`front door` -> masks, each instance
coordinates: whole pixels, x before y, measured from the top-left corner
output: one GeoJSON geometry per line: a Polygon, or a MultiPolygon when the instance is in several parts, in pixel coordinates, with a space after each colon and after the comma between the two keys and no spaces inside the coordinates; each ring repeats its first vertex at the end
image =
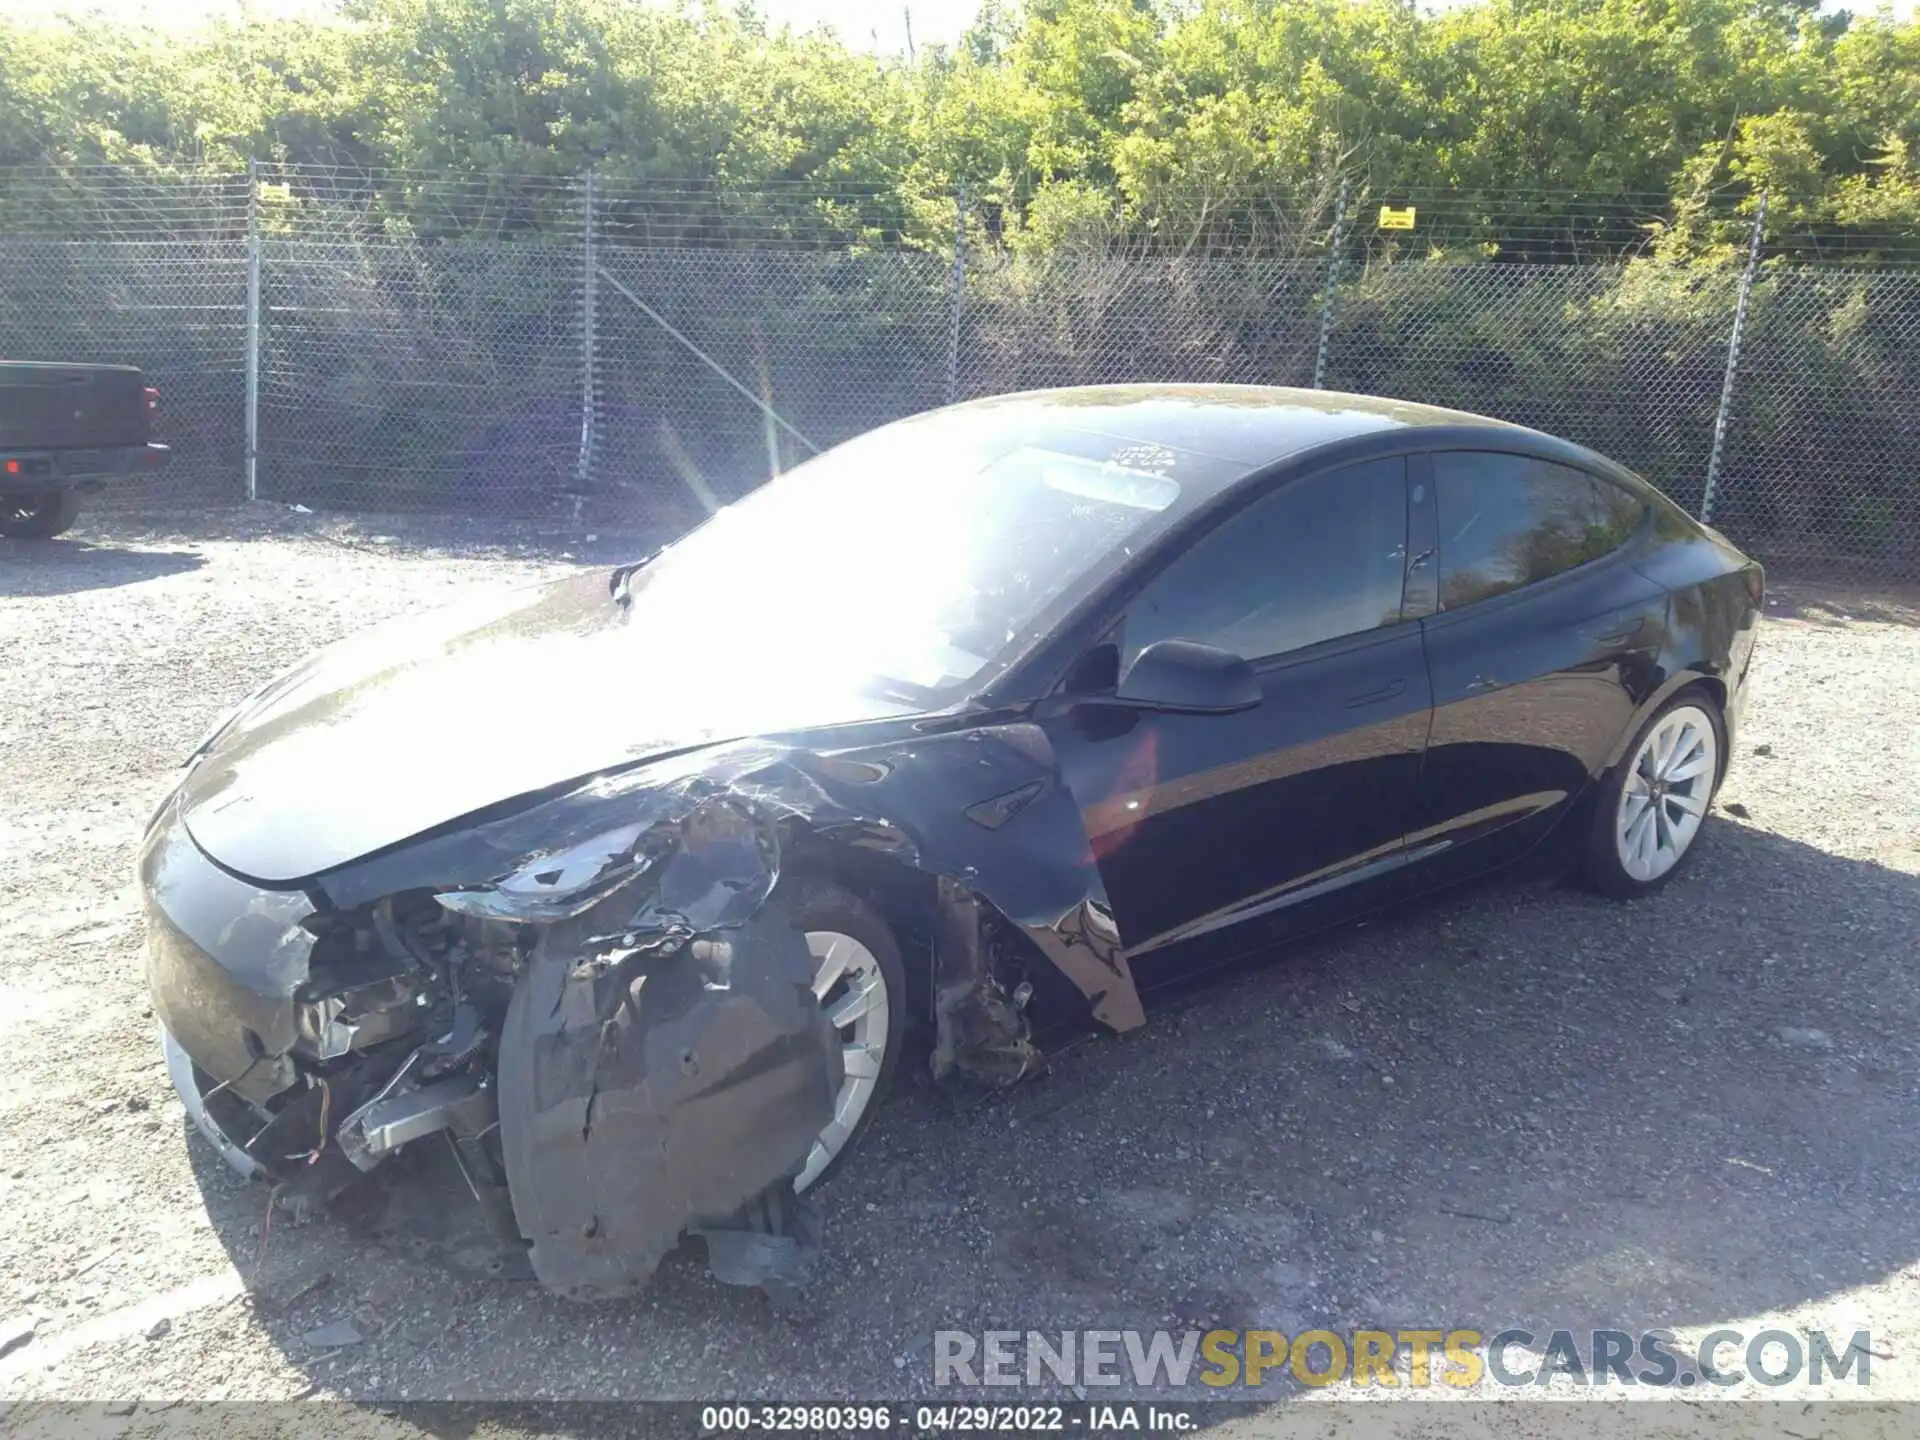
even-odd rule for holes
{"type": "Polygon", "coordinates": [[[1108,676],[1117,675],[1148,643],[1181,637],[1220,647],[1252,662],[1263,691],[1259,706],[1230,716],[1141,713],[1100,705],[1097,693],[1046,722],[1065,777],[1079,803],[1122,938],[1132,957],[1209,935],[1214,953],[1250,948],[1315,917],[1327,919],[1324,903],[1396,865],[1429,722],[1430,698],[1418,624],[1402,622],[1408,527],[1406,463],[1399,457],[1347,466],[1287,483],[1239,510],[1173,560],[1134,598],[1109,636],[1108,676]]]}

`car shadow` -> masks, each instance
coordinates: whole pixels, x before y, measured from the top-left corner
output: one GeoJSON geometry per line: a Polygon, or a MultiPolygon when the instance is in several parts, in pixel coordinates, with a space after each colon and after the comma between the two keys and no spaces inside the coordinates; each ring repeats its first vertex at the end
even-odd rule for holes
{"type": "MultiPolygon", "coordinates": [[[[708,1278],[695,1245],[671,1256],[638,1299],[585,1308],[546,1294],[521,1275],[466,1263],[457,1187],[408,1201],[415,1237],[330,1216],[275,1229],[261,1291],[285,1296],[325,1271],[329,1286],[258,1318],[289,1359],[331,1392],[354,1398],[963,1397],[932,1386],[932,1334],[941,1329],[1477,1329],[1684,1329],[1791,1311],[1846,1337],[1865,1324],[1848,1295],[1920,1260],[1920,1130],[1920,976],[1910,962],[1920,923],[1920,879],[1716,817],[1686,871],[1659,894],[1618,905],[1549,879],[1499,879],[1323,936],[1152,1013],[1143,1031],[1069,1045],[1045,1078],[956,1115],[913,1087],[884,1110],[853,1164],[823,1188],[824,1250],[800,1323],[708,1278]],[[367,1343],[326,1352],[303,1337],[331,1315],[364,1316],[367,1343]]],[[[209,1212],[243,1276],[255,1267],[263,1193],[235,1183],[194,1136],[209,1212]]]]}
{"type": "Polygon", "coordinates": [[[136,548],[72,538],[25,541],[0,539],[0,597],[20,598],[62,595],[123,586],[196,569],[206,564],[203,556],[188,550],[136,548]]]}

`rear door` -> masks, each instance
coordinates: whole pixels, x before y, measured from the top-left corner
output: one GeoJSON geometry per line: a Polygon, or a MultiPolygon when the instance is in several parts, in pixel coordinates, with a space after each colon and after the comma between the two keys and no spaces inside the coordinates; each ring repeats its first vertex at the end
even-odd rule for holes
{"type": "Polygon", "coordinates": [[[1597,475],[1521,454],[1455,451],[1415,459],[1416,470],[1430,465],[1437,545],[1435,611],[1422,621],[1434,699],[1433,721],[1409,835],[1409,853],[1436,861],[1430,869],[1466,873],[1510,858],[1534,842],[1601,768],[1652,678],[1666,621],[1667,592],[1627,564],[1626,548],[1647,522],[1644,503],[1597,475]]]}
{"type": "Polygon", "coordinates": [[[1405,460],[1394,456],[1298,479],[1252,503],[1186,549],[1132,600],[1104,646],[1108,684],[1148,644],[1173,637],[1201,641],[1239,654],[1254,665],[1264,697],[1258,708],[1232,715],[1142,714],[1091,703],[1066,709],[1049,723],[1049,733],[1084,819],[1129,956],[1205,935],[1219,935],[1214,948],[1245,949],[1326,911],[1320,902],[1395,864],[1411,803],[1430,710],[1419,626],[1402,622],[1408,511],[1405,460]]]}

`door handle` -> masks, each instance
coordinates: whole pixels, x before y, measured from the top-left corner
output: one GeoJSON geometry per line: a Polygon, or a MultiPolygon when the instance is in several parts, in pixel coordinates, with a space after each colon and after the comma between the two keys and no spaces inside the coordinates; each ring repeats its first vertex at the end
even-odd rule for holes
{"type": "Polygon", "coordinates": [[[1591,630],[1587,632],[1588,638],[1599,644],[1608,646],[1622,644],[1638,635],[1645,627],[1644,616],[1610,630],[1591,630]]]}
{"type": "Polygon", "coordinates": [[[1349,696],[1345,702],[1347,707],[1352,708],[1380,702],[1397,697],[1405,691],[1406,683],[1403,679],[1396,679],[1376,689],[1349,696]]]}

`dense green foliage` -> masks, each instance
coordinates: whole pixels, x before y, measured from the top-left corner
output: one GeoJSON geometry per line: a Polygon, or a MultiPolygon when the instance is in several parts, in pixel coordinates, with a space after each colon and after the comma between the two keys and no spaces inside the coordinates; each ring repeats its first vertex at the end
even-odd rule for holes
{"type": "Polygon", "coordinates": [[[736,189],[790,181],[858,187],[891,226],[935,234],[952,219],[929,199],[962,184],[982,200],[1004,200],[1009,237],[1044,247],[1118,211],[1177,236],[1344,173],[1385,194],[1418,187],[1475,193],[1531,191],[1538,214],[1553,218],[1559,192],[1663,198],[1683,219],[1711,199],[1727,211],[1767,188],[1779,226],[1907,237],[1920,233],[1920,21],[1816,13],[1812,0],[1477,0],[1429,17],[1398,0],[991,0],[961,45],[875,58],[832,35],[770,28],[747,8],[659,9],[622,0],[345,0],[338,21],[233,25],[182,38],[90,20],[0,22],[0,164],[238,165],[247,159],[442,170],[696,180],[736,189]]]}
{"type": "Polygon", "coordinates": [[[596,262],[822,443],[954,396],[1076,382],[1170,378],[1308,384],[1409,396],[1519,419],[1596,445],[1698,506],[1719,421],[1740,267],[1762,195],[1769,234],[1728,420],[1714,518],[1763,554],[1911,566],[1920,538],[1911,456],[1920,436],[1920,276],[1884,262],[1920,259],[1920,21],[1818,14],[1814,0],[1472,0],[1430,17],[1401,0],[990,0],[962,44],[894,58],[765,25],[748,9],[674,9],[622,0],[343,0],[338,20],[219,28],[180,38],[83,19],[42,25],[0,18],[0,330],[21,353],[141,362],[171,396],[180,454],[229,489],[238,450],[248,224],[263,241],[262,493],[343,503],[542,506],[574,484],[619,494],[656,521],[693,497],[733,493],[799,455],[695,355],[607,283],[584,283],[581,176],[593,173],[596,262]],[[1372,206],[1417,204],[1414,233],[1379,230],[1372,206]],[[951,259],[956,190],[968,197],[963,287],[951,259]],[[1336,194],[1353,197],[1341,251],[1327,253],[1336,194]],[[268,166],[250,210],[242,167],[268,166]]]}

